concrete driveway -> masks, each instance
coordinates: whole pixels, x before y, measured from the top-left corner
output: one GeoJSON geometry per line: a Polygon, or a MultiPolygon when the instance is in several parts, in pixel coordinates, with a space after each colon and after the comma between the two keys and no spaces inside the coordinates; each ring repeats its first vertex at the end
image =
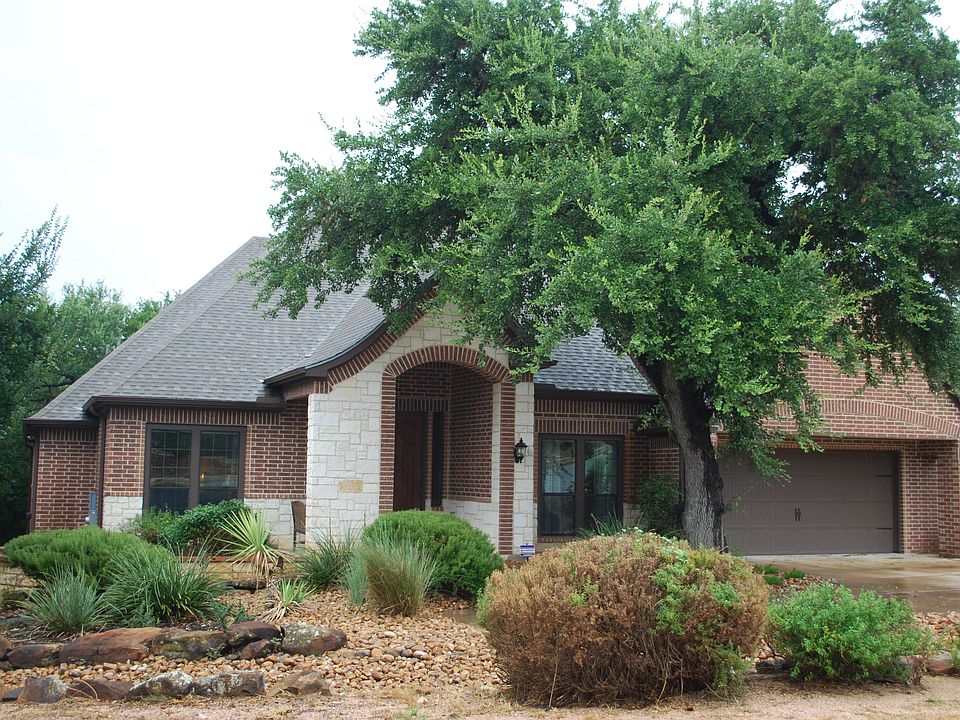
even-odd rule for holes
{"type": "Polygon", "coordinates": [[[867,555],[806,555],[784,556],[752,556],[746,559],[755,563],[769,563],[785,570],[796,568],[810,575],[834,579],[853,589],[868,589],[909,600],[917,612],[935,612],[960,611],[960,559],[946,559],[931,555],[911,554],[871,554],[867,555]]]}

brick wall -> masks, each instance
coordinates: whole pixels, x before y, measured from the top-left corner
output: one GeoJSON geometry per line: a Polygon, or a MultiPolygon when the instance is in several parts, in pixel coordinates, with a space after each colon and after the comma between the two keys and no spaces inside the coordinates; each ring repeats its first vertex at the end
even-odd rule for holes
{"type": "Polygon", "coordinates": [[[451,372],[452,387],[456,389],[451,395],[449,420],[448,465],[448,478],[445,484],[444,497],[452,499],[491,501],[492,444],[493,424],[492,388],[490,381],[464,368],[454,367],[451,372]]]}
{"type": "Polygon", "coordinates": [[[35,504],[32,529],[51,529],[76,527],[85,523],[88,512],[88,497],[90,492],[97,490],[98,457],[99,447],[96,428],[48,428],[37,431],[36,440],[38,447],[37,459],[35,504]]]}

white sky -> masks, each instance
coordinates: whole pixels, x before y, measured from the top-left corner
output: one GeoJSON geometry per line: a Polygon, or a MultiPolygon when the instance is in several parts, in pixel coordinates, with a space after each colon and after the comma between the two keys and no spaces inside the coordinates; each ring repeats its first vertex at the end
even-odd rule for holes
{"type": "MultiPolygon", "coordinates": [[[[374,6],[384,6],[386,0],[275,0],[271,2],[166,0],[162,3],[94,0],[0,0],[0,238],[0,251],[7,251],[27,229],[37,227],[56,205],[70,220],[51,289],[69,282],[104,280],[108,286],[122,290],[127,301],[185,289],[251,236],[270,233],[266,208],[275,200],[271,175],[282,149],[328,164],[337,158],[320,115],[335,125],[374,121],[384,113],[376,101],[376,78],[383,64],[353,55],[353,39],[374,6]]],[[[960,0],[941,0],[943,25],[952,37],[960,37],[960,0]]]]}

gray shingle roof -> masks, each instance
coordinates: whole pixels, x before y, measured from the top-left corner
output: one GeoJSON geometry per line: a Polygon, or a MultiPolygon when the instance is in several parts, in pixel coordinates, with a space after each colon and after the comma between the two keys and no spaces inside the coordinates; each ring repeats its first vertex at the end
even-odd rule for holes
{"type": "MultiPolygon", "coordinates": [[[[380,328],[385,316],[359,289],[353,293],[332,293],[319,309],[308,304],[294,321],[283,314],[272,320],[253,307],[256,290],[247,280],[238,280],[238,274],[247,269],[252,259],[265,255],[265,238],[252,238],[29,420],[48,421],[77,421],[90,419],[82,407],[93,396],[104,396],[227,402],[252,402],[278,396],[263,380],[301,369],[322,365],[346,353],[380,328]]],[[[649,394],[651,389],[629,364],[604,347],[598,330],[563,344],[555,353],[556,365],[537,373],[536,382],[554,385],[559,389],[649,394]]]]}
{"type": "Polygon", "coordinates": [[[559,390],[570,391],[603,392],[654,395],[653,390],[646,379],[638,372],[630,361],[619,356],[604,345],[602,331],[595,327],[586,335],[565,341],[553,353],[554,365],[540,370],[535,377],[536,384],[554,385],[559,390]]]}

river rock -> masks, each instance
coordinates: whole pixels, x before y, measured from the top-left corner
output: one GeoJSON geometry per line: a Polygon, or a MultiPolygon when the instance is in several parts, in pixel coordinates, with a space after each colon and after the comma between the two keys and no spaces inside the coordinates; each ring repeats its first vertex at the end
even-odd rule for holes
{"type": "Polygon", "coordinates": [[[7,661],[16,669],[27,669],[41,667],[48,667],[59,663],[59,652],[62,645],[53,643],[38,643],[18,646],[7,653],[7,661]]]}
{"type": "Polygon", "coordinates": [[[268,695],[274,696],[284,693],[295,695],[305,695],[312,694],[331,695],[330,686],[321,673],[314,670],[303,670],[288,674],[281,680],[270,688],[268,695]]]}
{"type": "Polygon", "coordinates": [[[9,639],[4,636],[0,635],[0,660],[4,660],[7,656],[8,652],[14,648],[14,644],[9,639]]]}
{"type": "Polygon", "coordinates": [[[212,676],[195,679],[193,685],[194,694],[207,697],[215,696],[222,697],[229,697],[263,695],[266,691],[264,672],[252,671],[250,672],[230,672],[220,673],[212,676]]]}
{"type": "Polygon", "coordinates": [[[151,644],[151,650],[153,654],[177,659],[200,660],[220,656],[223,652],[227,645],[227,634],[220,631],[192,631],[175,628],[161,631],[155,636],[151,644]]]}
{"type": "Polygon", "coordinates": [[[347,641],[345,633],[341,630],[301,623],[283,625],[283,639],[281,645],[282,651],[290,654],[317,655],[337,650],[345,645],[347,641]]]}
{"type": "Polygon", "coordinates": [[[37,677],[29,677],[24,680],[24,685],[17,699],[17,703],[31,703],[50,704],[58,702],[66,696],[68,688],[60,679],[55,676],[37,677]]]}
{"type": "Polygon", "coordinates": [[[60,652],[60,662],[93,664],[118,663],[143,660],[149,655],[152,641],[161,632],[159,628],[123,628],[97,633],[87,634],[64,644],[60,652]]]}
{"type": "Polygon", "coordinates": [[[122,701],[132,688],[134,683],[109,680],[105,678],[97,677],[75,683],[67,690],[67,697],[73,697],[107,701],[122,701]]]}
{"type": "Polygon", "coordinates": [[[125,695],[125,700],[146,699],[183,698],[193,691],[194,678],[181,671],[171,671],[155,676],[132,687],[125,695]]]}
{"type": "Polygon", "coordinates": [[[279,641],[270,639],[265,639],[252,642],[246,645],[238,652],[236,657],[241,660],[249,660],[265,658],[279,649],[279,641]]]}

